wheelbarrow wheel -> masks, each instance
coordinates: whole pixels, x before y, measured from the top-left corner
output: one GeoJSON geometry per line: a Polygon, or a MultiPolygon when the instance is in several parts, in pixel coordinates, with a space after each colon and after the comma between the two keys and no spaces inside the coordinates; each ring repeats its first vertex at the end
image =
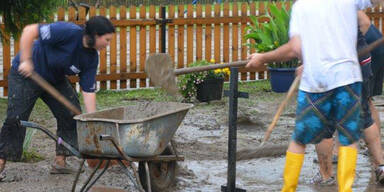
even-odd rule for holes
{"type": "MultiPolygon", "coordinates": [[[[148,162],[148,165],[150,174],[151,188],[152,192],[159,192],[168,191],[167,189],[173,184],[175,179],[176,165],[176,161],[170,161],[168,162],[148,162]]],[[[144,162],[140,162],[139,165],[139,175],[141,183],[145,191],[146,189],[147,192],[147,180],[145,166],[144,162]]],[[[161,155],[173,155],[173,153],[169,145],[166,148],[161,155]]]]}

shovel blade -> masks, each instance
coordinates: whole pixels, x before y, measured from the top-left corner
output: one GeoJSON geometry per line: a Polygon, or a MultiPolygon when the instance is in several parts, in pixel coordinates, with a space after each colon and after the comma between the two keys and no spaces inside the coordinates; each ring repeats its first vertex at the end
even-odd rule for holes
{"type": "Polygon", "coordinates": [[[176,77],[174,73],[174,64],[172,59],[168,54],[164,53],[154,53],[156,54],[152,54],[147,58],[145,71],[150,79],[150,80],[156,87],[160,87],[162,88],[168,93],[172,95],[177,95],[178,91],[177,85],[176,82],[176,77]]]}

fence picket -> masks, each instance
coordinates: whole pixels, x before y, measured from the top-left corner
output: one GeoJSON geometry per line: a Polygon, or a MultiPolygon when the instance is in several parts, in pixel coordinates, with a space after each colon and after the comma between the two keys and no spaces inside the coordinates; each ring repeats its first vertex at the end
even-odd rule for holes
{"type": "Polygon", "coordinates": [[[64,21],[65,19],[65,9],[61,7],[58,9],[58,21],[64,21]]]}
{"type": "MultiPolygon", "coordinates": [[[[116,33],[114,33],[112,37],[112,39],[110,43],[110,74],[116,74],[117,70],[117,40],[116,33]]],[[[116,20],[116,8],[113,6],[111,6],[109,10],[110,19],[112,20],[116,20]]],[[[117,89],[117,81],[115,80],[111,80],[110,83],[110,89],[117,89]]]]}
{"type": "MultiPolygon", "coordinates": [[[[255,2],[252,2],[250,5],[250,15],[251,15],[255,16],[256,14],[256,6],[255,2]]],[[[249,78],[251,80],[255,80],[256,78],[256,72],[248,72],[250,73],[249,78]]],[[[250,53],[253,53],[257,51],[253,48],[251,48],[250,51],[250,53]]],[[[256,42],[252,39],[251,41],[250,39],[250,43],[254,43],[256,42]]],[[[244,80],[247,78],[242,77],[242,80],[244,80]]]]}
{"type": "MultiPolygon", "coordinates": [[[[169,25],[168,28],[168,52],[173,60],[174,62],[175,60],[175,25],[169,25]]],[[[174,5],[170,5],[168,9],[168,19],[172,20],[173,19],[175,18],[175,7],[174,5]]]]}
{"type": "MultiPolygon", "coordinates": [[[[214,26],[214,59],[216,63],[220,63],[221,61],[221,25],[217,23],[214,26]]],[[[214,7],[214,16],[215,18],[219,18],[221,13],[221,4],[215,4],[214,7]]]]}
{"type": "MultiPolygon", "coordinates": [[[[231,23],[224,23],[223,30],[223,58],[222,62],[229,62],[229,43],[228,39],[230,38],[229,35],[229,24],[231,23]]],[[[223,8],[223,16],[225,17],[229,17],[230,15],[229,7],[229,3],[227,2],[225,2],[223,8]]]]}
{"type": "MultiPolygon", "coordinates": [[[[178,49],[177,55],[178,57],[177,62],[177,68],[183,68],[184,66],[184,29],[185,31],[184,23],[183,25],[179,25],[177,26],[178,40],[178,49]]],[[[184,5],[179,5],[178,8],[178,18],[184,18],[184,5]]]]}
{"type": "MultiPolygon", "coordinates": [[[[140,26],[140,33],[139,37],[140,41],[139,48],[140,46],[140,55],[139,59],[140,65],[140,72],[143,72],[145,68],[146,56],[147,56],[146,52],[147,46],[147,30],[146,26],[140,26]]],[[[141,7],[140,5],[140,17],[141,19],[145,19],[146,17],[146,7],[142,5],[141,7]]],[[[140,87],[146,87],[146,79],[140,79],[140,87]]]]}
{"type": "MultiPolygon", "coordinates": [[[[188,26],[187,24],[187,64],[189,64],[193,62],[193,53],[194,45],[193,47],[194,41],[193,42],[194,35],[194,29],[193,31],[194,25],[189,24],[188,26]]],[[[191,4],[188,4],[187,7],[187,18],[193,18],[193,8],[191,4]]]]}
{"type": "MultiPolygon", "coordinates": [[[[137,70],[137,58],[136,41],[137,35],[136,26],[131,26],[130,29],[129,33],[130,35],[130,41],[129,39],[130,45],[130,51],[129,49],[130,57],[130,71],[131,73],[135,73],[137,70]]],[[[130,19],[136,19],[136,6],[132,6],[129,8],[130,14],[130,19]]],[[[136,88],[137,86],[137,79],[131,79],[130,82],[130,87],[132,88],[136,88]]]]}
{"type": "Polygon", "coordinates": [[[89,13],[89,17],[92,17],[96,15],[96,7],[92,6],[93,7],[90,7],[89,13]]]}
{"type": "MultiPolygon", "coordinates": [[[[245,60],[247,57],[248,48],[246,46],[242,46],[241,49],[241,60],[245,60]]],[[[247,13],[247,5],[246,3],[242,3],[241,6],[241,15],[244,16],[248,16],[247,13]]],[[[247,21],[245,21],[241,23],[241,37],[244,37],[244,35],[248,32],[245,30],[247,23],[247,21]]],[[[241,78],[242,80],[246,80],[247,76],[246,75],[242,75],[241,78]]],[[[245,38],[242,38],[242,45],[244,45],[246,43],[244,39],[245,38]]],[[[244,70],[239,70],[242,71],[244,70]]]]}
{"type": "MultiPolygon", "coordinates": [[[[210,23],[205,25],[205,60],[209,61],[211,59],[212,51],[212,23],[211,25],[210,23]]],[[[211,18],[212,16],[212,6],[209,4],[205,6],[205,18],[211,18]]]]}
{"type": "MultiPolygon", "coordinates": [[[[203,33],[202,26],[201,24],[197,24],[196,27],[196,60],[202,60],[203,47],[202,44],[202,37],[203,33]]],[[[202,6],[201,4],[197,4],[196,7],[196,18],[202,18],[202,6]]]]}
{"type": "MultiPolygon", "coordinates": [[[[102,76],[103,75],[107,73],[107,56],[106,49],[102,49],[104,50],[99,51],[99,55],[100,59],[99,64],[99,72],[102,76]]],[[[107,81],[100,81],[100,89],[107,89],[107,81]]],[[[99,11],[101,16],[106,16],[106,9],[103,7],[99,9],[99,11]]]]}
{"type": "MultiPolygon", "coordinates": [[[[156,25],[150,25],[149,34],[149,40],[150,38],[149,45],[149,52],[151,53],[155,53],[156,51],[156,25]]],[[[155,6],[150,6],[149,11],[149,18],[151,19],[155,19],[156,14],[156,10],[155,6]]],[[[150,86],[153,86],[151,82],[150,81],[150,86]]]]}
{"type": "MultiPolygon", "coordinates": [[[[120,27],[120,72],[126,73],[127,71],[127,31],[126,27],[120,27]]],[[[126,7],[124,6],[120,6],[120,20],[125,20],[127,16],[126,7]]],[[[126,79],[121,79],[120,82],[120,88],[123,89],[127,88],[127,83],[126,79]]]]}
{"type": "MultiPolygon", "coordinates": [[[[10,38],[7,34],[6,36],[5,34],[4,39],[2,39],[3,53],[3,82],[1,86],[4,87],[3,95],[6,96],[8,95],[8,81],[6,80],[8,76],[10,68],[11,68],[11,51],[10,42],[10,38]]],[[[4,30],[4,29],[3,25],[2,28],[0,30],[4,30]]]]}
{"type": "MultiPolygon", "coordinates": [[[[232,61],[238,61],[239,59],[239,51],[238,53],[239,45],[239,32],[238,34],[239,28],[239,23],[232,23],[232,61]]],[[[232,7],[232,14],[235,18],[236,17],[239,15],[238,12],[238,4],[236,3],[234,3],[232,7]]]]}
{"type": "Polygon", "coordinates": [[[85,22],[86,18],[86,11],[84,7],[79,7],[78,10],[78,14],[77,18],[78,16],[77,21],[79,22],[83,22],[81,23],[85,22]]]}
{"type": "MultiPolygon", "coordinates": [[[[151,25],[150,28],[150,53],[156,53],[156,25],[151,25]]],[[[149,18],[154,19],[156,18],[156,10],[155,6],[151,5],[153,6],[150,6],[149,11],[149,18]]]]}

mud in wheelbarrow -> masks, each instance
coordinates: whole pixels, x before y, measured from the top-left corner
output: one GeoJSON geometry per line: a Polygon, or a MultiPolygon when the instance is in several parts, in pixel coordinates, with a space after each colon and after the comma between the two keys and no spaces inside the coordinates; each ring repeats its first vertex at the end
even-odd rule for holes
{"type": "MultiPolygon", "coordinates": [[[[100,159],[99,164],[89,177],[80,191],[88,191],[106,170],[108,166],[91,182],[92,178],[104,160],[108,161],[116,159],[120,165],[126,168],[125,174],[133,181],[138,190],[143,191],[143,187],[146,191],[165,191],[173,181],[175,174],[176,161],[184,160],[184,157],[177,154],[176,148],[171,139],[188,111],[193,105],[189,104],[170,102],[146,102],[133,105],[109,109],[96,112],[79,115],[74,117],[77,122],[78,144],[78,150],[74,148],[39,125],[29,122],[21,122],[23,126],[36,128],[41,130],[71,151],[75,155],[83,159],[90,159],[88,158],[100,159]],[[121,160],[126,160],[132,162],[139,162],[138,176],[137,169],[134,163],[129,163],[133,171],[130,172],[121,160]],[[134,179],[131,172],[134,174],[134,179]]],[[[80,168],[71,191],[74,191],[81,169],[80,168]]]]}

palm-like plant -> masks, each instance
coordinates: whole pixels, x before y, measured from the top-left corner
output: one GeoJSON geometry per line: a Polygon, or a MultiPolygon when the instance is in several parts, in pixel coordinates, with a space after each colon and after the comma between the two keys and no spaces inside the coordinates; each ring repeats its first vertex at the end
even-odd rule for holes
{"type": "MultiPolygon", "coordinates": [[[[250,16],[252,24],[247,26],[245,30],[249,31],[244,37],[246,40],[253,39],[254,43],[245,44],[251,48],[255,48],[257,52],[261,53],[273,50],[284,44],[288,42],[289,38],[288,33],[289,26],[290,12],[283,6],[280,10],[275,3],[270,3],[267,8],[269,9],[265,15],[259,16],[250,16]],[[259,19],[265,19],[269,21],[267,22],[259,23],[259,19]]],[[[286,63],[288,62],[270,64],[269,67],[293,67],[297,60],[286,63]]]]}

